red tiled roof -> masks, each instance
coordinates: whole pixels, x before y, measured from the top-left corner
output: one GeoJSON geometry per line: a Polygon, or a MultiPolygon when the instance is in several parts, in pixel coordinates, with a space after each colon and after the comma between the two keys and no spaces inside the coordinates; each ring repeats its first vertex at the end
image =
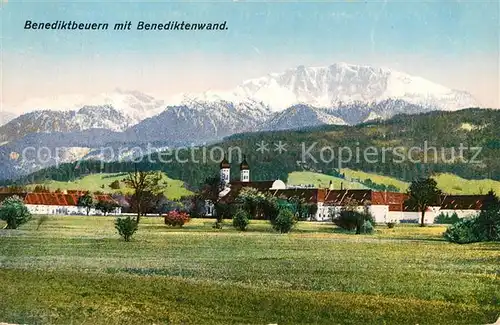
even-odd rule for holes
{"type": "Polygon", "coordinates": [[[363,204],[369,201],[371,202],[372,196],[372,190],[326,190],[324,201],[325,205],[341,205],[345,203],[350,200],[355,200],[363,204]]]}
{"type": "MultiPolygon", "coordinates": [[[[80,195],[73,194],[53,193],[28,193],[24,199],[25,204],[38,205],[46,205],[69,206],[76,206],[80,195]]],[[[110,195],[93,195],[94,199],[97,201],[114,201],[110,195]]]]}
{"type": "Polygon", "coordinates": [[[446,195],[441,197],[441,209],[469,210],[479,210],[482,208],[483,202],[487,197],[486,195],[446,195]]]}
{"type": "Polygon", "coordinates": [[[13,196],[17,196],[24,200],[25,196],[26,198],[27,193],[0,193],[0,204],[6,199],[13,196]]]}
{"type": "Polygon", "coordinates": [[[293,197],[302,199],[306,203],[316,203],[324,201],[325,193],[326,189],[322,189],[308,188],[309,189],[301,188],[290,188],[292,189],[287,189],[271,190],[267,192],[276,197],[287,198],[293,198],[293,197]]]}
{"type": "MultiPolygon", "coordinates": [[[[233,202],[243,187],[252,187],[257,189],[262,192],[266,192],[277,197],[282,197],[286,198],[297,197],[301,198],[308,203],[313,203],[324,202],[325,205],[342,205],[351,200],[356,200],[362,205],[368,203],[375,205],[387,205],[390,211],[418,211],[417,208],[408,202],[409,194],[394,192],[378,192],[370,190],[333,190],[314,188],[295,188],[276,190],[269,190],[272,186],[273,181],[264,181],[262,182],[231,182],[231,191],[223,199],[224,202],[229,203],[233,202]]],[[[480,210],[486,195],[441,195],[440,202],[441,209],[471,210],[480,210]]]]}

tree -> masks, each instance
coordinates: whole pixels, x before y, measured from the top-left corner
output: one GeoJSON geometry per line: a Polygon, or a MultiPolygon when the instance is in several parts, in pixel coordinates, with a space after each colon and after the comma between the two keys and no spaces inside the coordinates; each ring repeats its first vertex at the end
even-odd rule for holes
{"type": "Polygon", "coordinates": [[[262,213],[262,209],[263,201],[265,200],[265,196],[256,189],[251,187],[242,188],[236,199],[236,202],[241,205],[242,209],[246,211],[250,216],[250,218],[256,218],[262,213]]]}
{"type": "Polygon", "coordinates": [[[220,192],[225,189],[225,184],[218,175],[206,178],[197,194],[197,197],[202,199],[205,202],[210,202],[214,205],[215,209],[216,219],[215,227],[220,228],[222,224],[224,216],[221,212],[222,211],[217,211],[217,207],[220,210],[221,205],[219,205],[220,198],[220,192]]]}
{"type": "Polygon", "coordinates": [[[261,204],[262,214],[264,218],[270,221],[272,225],[274,225],[279,214],[281,209],[277,198],[273,196],[269,195],[267,195],[264,200],[262,200],[261,204]]]}
{"type": "Polygon", "coordinates": [[[5,221],[7,224],[4,229],[15,229],[21,225],[27,222],[32,218],[31,214],[25,204],[23,203],[22,199],[16,196],[12,196],[4,200],[0,208],[0,219],[5,221]]]}
{"type": "Polygon", "coordinates": [[[219,194],[223,190],[225,186],[223,182],[219,176],[215,176],[213,177],[209,177],[205,179],[199,192],[199,195],[204,199],[212,201],[214,204],[218,202],[220,198],[219,194]]]}
{"type": "Polygon", "coordinates": [[[88,216],[90,212],[90,210],[94,207],[95,203],[93,198],[90,193],[83,194],[85,195],[79,197],[77,202],[77,206],[82,207],[84,207],[86,210],[86,215],[88,216]]]}
{"type": "Polygon", "coordinates": [[[293,212],[295,213],[298,218],[298,220],[306,220],[308,216],[308,211],[307,206],[304,199],[298,196],[294,196],[288,199],[288,201],[292,204],[293,208],[293,212]]]}
{"type": "Polygon", "coordinates": [[[420,226],[423,227],[425,226],[425,212],[427,208],[433,204],[437,204],[438,203],[441,192],[437,187],[437,183],[434,179],[430,178],[422,178],[412,182],[408,190],[409,198],[407,202],[411,205],[418,209],[421,213],[421,222],[420,226]]]}
{"type": "Polygon", "coordinates": [[[114,202],[107,200],[101,200],[97,202],[96,206],[95,206],[97,210],[99,210],[104,213],[105,216],[109,213],[113,212],[117,207],[117,204],[114,202]]]}
{"type": "Polygon", "coordinates": [[[155,195],[155,209],[156,213],[160,216],[164,213],[174,210],[181,210],[182,204],[179,202],[168,200],[168,198],[162,193],[155,195]]]}
{"type": "Polygon", "coordinates": [[[318,210],[318,208],[317,204],[312,203],[307,205],[308,214],[310,219],[313,220],[318,210]]]}
{"type": "Polygon", "coordinates": [[[500,240],[500,200],[491,189],[487,195],[483,202],[479,215],[477,219],[479,231],[483,234],[486,241],[491,241],[500,240]]]}
{"type": "Polygon", "coordinates": [[[346,199],[343,205],[339,214],[332,219],[333,223],[339,227],[345,230],[350,231],[355,230],[356,234],[360,234],[364,232],[371,232],[373,228],[374,221],[372,216],[368,210],[368,201],[364,203],[363,211],[359,211],[359,207],[362,206],[360,202],[354,199],[346,199]],[[371,227],[370,231],[366,230],[371,227]]]}
{"type": "Polygon", "coordinates": [[[128,197],[129,203],[132,211],[137,213],[139,208],[139,202],[140,204],[140,212],[141,216],[145,216],[149,213],[158,213],[160,216],[165,210],[163,206],[165,203],[166,198],[163,193],[155,194],[150,191],[145,191],[142,195],[140,203],[135,195],[128,197]]]}
{"type": "Polygon", "coordinates": [[[206,202],[198,195],[191,195],[193,196],[185,197],[181,198],[180,201],[182,205],[181,210],[182,211],[189,213],[191,216],[196,218],[205,216],[204,215],[206,210],[206,202]]]}
{"type": "Polygon", "coordinates": [[[478,216],[470,218],[461,219],[454,223],[445,231],[444,236],[445,239],[451,242],[462,244],[489,241],[500,241],[500,200],[493,191],[489,191],[482,204],[481,211],[478,216]]]}
{"type": "Polygon", "coordinates": [[[38,193],[49,193],[50,191],[51,190],[47,187],[42,185],[37,185],[33,188],[33,192],[38,193]]]}
{"type": "Polygon", "coordinates": [[[136,222],[139,223],[141,215],[143,212],[144,205],[144,201],[146,197],[146,193],[149,192],[156,194],[160,192],[163,185],[162,183],[161,185],[162,175],[160,172],[152,171],[139,171],[136,167],[134,172],[128,173],[126,178],[124,179],[124,183],[130,188],[134,190],[134,194],[133,195],[136,203],[137,213],[136,222]]]}

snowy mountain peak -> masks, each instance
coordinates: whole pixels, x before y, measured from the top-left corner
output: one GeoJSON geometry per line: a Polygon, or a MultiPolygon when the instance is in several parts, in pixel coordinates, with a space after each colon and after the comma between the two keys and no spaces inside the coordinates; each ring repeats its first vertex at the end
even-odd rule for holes
{"type": "Polygon", "coordinates": [[[387,68],[378,68],[367,66],[355,65],[342,62],[323,67],[308,67],[301,65],[295,68],[288,69],[281,73],[271,73],[262,77],[247,80],[231,91],[221,92],[207,92],[197,96],[207,101],[215,99],[239,102],[251,100],[261,102],[273,111],[281,111],[295,104],[302,104],[324,108],[338,107],[346,104],[359,103],[377,103],[388,99],[399,100],[404,100],[409,103],[435,109],[452,110],[480,105],[468,92],[453,90],[420,77],[414,76],[387,68]]]}
{"type": "Polygon", "coordinates": [[[43,98],[34,98],[26,101],[18,106],[6,108],[12,112],[24,113],[41,110],[64,111],[77,111],[86,106],[99,107],[97,106],[112,107],[121,113],[130,120],[128,124],[135,124],[148,117],[151,117],[160,113],[164,110],[166,105],[164,101],[156,99],[151,96],[138,91],[130,90],[124,90],[119,88],[111,92],[105,92],[89,96],[85,96],[80,94],[67,94],[58,96],[43,98]]]}

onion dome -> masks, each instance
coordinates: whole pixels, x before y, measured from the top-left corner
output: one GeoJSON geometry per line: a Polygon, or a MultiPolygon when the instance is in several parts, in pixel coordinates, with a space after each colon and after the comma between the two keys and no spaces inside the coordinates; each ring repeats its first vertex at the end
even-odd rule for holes
{"type": "Polygon", "coordinates": [[[225,158],[221,161],[220,166],[221,169],[230,168],[230,165],[226,158],[224,157],[225,158]]]}
{"type": "Polygon", "coordinates": [[[240,170],[249,170],[249,166],[246,160],[246,156],[243,156],[243,160],[240,165],[240,170]]]}

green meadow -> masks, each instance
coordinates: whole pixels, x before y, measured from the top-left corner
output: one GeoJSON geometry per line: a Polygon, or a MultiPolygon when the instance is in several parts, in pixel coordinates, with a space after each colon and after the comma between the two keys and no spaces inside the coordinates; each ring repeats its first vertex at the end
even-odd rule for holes
{"type": "MultiPolygon", "coordinates": [[[[313,184],[318,187],[328,187],[331,180],[335,189],[339,189],[342,182],[345,189],[363,189],[368,188],[357,180],[364,181],[368,179],[377,184],[384,185],[392,185],[400,190],[398,191],[405,192],[410,184],[392,177],[361,171],[354,170],[345,168],[340,171],[345,174],[346,179],[336,177],[324,174],[306,171],[302,172],[293,172],[288,175],[288,183],[293,185],[308,184],[313,184]]],[[[486,194],[490,189],[500,194],[500,181],[488,179],[474,180],[465,179],[453,174],[447,173],[441,173],[433,176],[437,183],[439,188],[446,193],[451,194],[463,195],[472,194],[486,194]]]]}
{"type": "Polygon", "coordinates": [[[329,223],[299,222],[291,234],[276,234],[265,221],[252,221],[247,232],[237,232],[228,223],[222,230],[212,229],[213,220],[194,219],[182,228],[168,228],[159,217],[144,217],[131,242],[123,242],[116,233],[112,217],[50,217],[37,231],[37,218],[15,230],[0,230],[0,321],[21,324],[343,324],[492,324],[500,315],[500,243],[485,243],[466,245],[449,244],[442,239],[443,226],[420,227],[411,225],[401,225],[391,229],[380,225],[374,235],[355,235],[342,233],[329,223]]]}
{"type": "MultiPolygon", "coordinates": [[[[69,182],[64,182],[51,180],[41,184],[52,190],[60,189],[63,190],[89,190],[93,192],[98,191],[109,193],[120,192],[129,193],[133,190],[127,188],[124,183],[120,183],[121,188],[117,189],[113,189],[109,186],[112,182],[117,181],[121,182],[127,175],[124,173],[101,173],[97,174],[91,174],[69,182]]],[[[192,192],[186,189],[182,181],[169,178],[166,174],[163,174],[163,180],[166,184],[164,193],[168,199],[175,199],[192,194],[192,192]]],[[[33,184],[29,187],[33,187],[38,184],[33,184]]]]}
{"type": "Polygon", "coordinates": [[[354,189],[367,189],[367,187],[361,183],[348,181],[339,177],[335,177],[330,175],[319,173],[307,171],[301,172],[293,172],[288,175],[288,185],[301,185],[312,184],[316,187],[324,188],[328,188],[331,180],[332,186],[336,189],[340,189],[342,184],[343,188],[354,189]]]}
{"type": "MultiPolygon", "coordinates": [[[[340,171],[345,174],[346,179],[309,171],[293,172],[288,175],[287,183],[291,185],[312,184],[317,187],[327,188],[331,180],[334,189],[340,189],[342,183],[343,188],[352,189],[367,189],[367,186],[359,182],[369,179],[376,184],[385,185],[392,185],[404,193],[410,184],[392,177],[367,172],[359,171],[345,168],[340,171]]],[[[113,193],[120,192],[129,193],[132,191],[120,182],[121,189],[111,189],[110,184],[115,180],[121,181],[126,175],[123,173],[101,173],[99,174],[90,174],[72,181],[64,182],[51,180],[40,184],[45,186],[52,190],[60,189],[63,190],[79,190],[102,191],[108,193],[113,193]]],[[[485,194],[492,188],[496,193],[500,193],[500,181],[488,179],[478,180],[468,180],[452,174],[443,173],[432,176],[438,182],[438,187],[446,193],[453,194],[485,194]]],[[[164,193],[168,199],[175,199],[193,194],[190,190],[186,189],[184,182],[180,180],[170,178],[164,173],[163,178],[166,183],[164,193]]],[[[33,184],[28,186],[32,188],[38,184],[33,184]]]]}
{"type": "Polygon", "coordinates": [[[444,174],[439,174],[434,177],[440,189],[447,193],[456,194],[487,194],[490,189],[496,192],[494,193],[500,194],[500,181],[491,180],[491,179],[472,180],[464,179],[456,175],[447,173],[442,173],[444,174]]]}

